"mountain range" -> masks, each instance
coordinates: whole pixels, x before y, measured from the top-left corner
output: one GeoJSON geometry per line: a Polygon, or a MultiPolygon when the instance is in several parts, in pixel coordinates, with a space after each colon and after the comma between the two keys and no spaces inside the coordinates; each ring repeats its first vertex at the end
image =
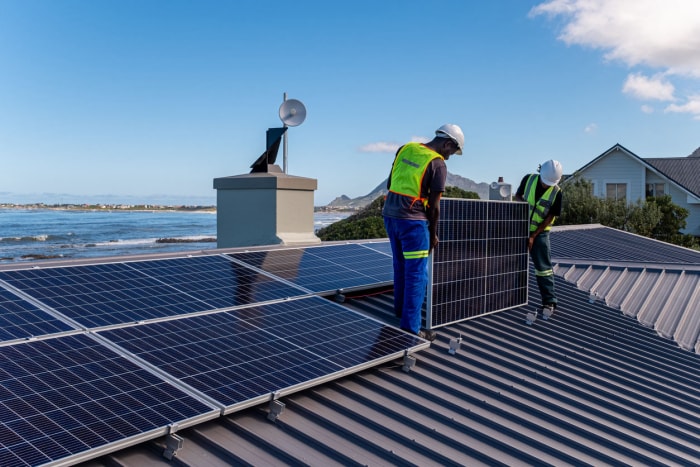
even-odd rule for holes
{"type": "MultiPolygon", "coordinates": [[[[359,209],[368,205],[378,197],[387,194],[386,184],[388,179],[384,179],[376,188],[366,195],[354,198],[350,198],[345,195],[340,195],[325,206],[338,209],[359,209]]],[[[478,183],[470,179],[448,172],[446,181],[446,185],[460,188],[466,191],[476,192],[481,199],[488,199],[489,195],[489,184],[484,182],[478,183]]]]}

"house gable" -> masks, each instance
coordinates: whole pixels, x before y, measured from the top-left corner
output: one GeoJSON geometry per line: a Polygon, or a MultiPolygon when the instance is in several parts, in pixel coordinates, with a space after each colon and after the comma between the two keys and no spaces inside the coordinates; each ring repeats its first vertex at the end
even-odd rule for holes
{"type": "Polygon", "coordinates": [[[617,144],[577,171],[575,175],[591,181],[594,195],[600,197],[606,197],[608,185],[613,184],[625,187],[624,197],[628,200],[635,200],[644,197],[645,189],[645,164],[643,160],[619,144],[617,144]]]}
{"type": "Polygon", "coordinates": [[[673,203],[689,211],[685,233],[700,236],[700,157],[694,156],[679,158],[641,158],[621,145],[616,144],[576,172],[573,178],[580,177],[590,181],[593,186],[593,195],[603,198],[608,197],[608,189],[619,197],[621,189],[628,202],[647,199],[647,184],[658,184],[663,193],[671,196],[673,203]]]}

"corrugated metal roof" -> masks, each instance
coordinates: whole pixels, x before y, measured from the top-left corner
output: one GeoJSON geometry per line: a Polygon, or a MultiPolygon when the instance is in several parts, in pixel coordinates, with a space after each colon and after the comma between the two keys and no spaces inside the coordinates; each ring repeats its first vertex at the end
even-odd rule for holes
{"type": "MultiPolygon", "coordinates": [[[[539,304],[533,293],[527,306],[482,317],[440,329],[438,338],[429,349],[416,353],[417,365],[407,373],[397,364],[388,364],[282,398],[287,408],[275,422],[267,420],[267,405],[261,405],[176,433],[185,440],[174,461],[180,465],[214,466],[229,465],[578,465],[700,465],[700,355],[686,351],[601,300],[589,300],[591,294],[567,280],[579,275],[580,263],[565,269],[560,265],[556,283],[561,305],[550,321],[537,320],[531,327],[524,324],[525,314],[539,304]],[[454,355],[449,352],[451,341],[461,338],[461,345],[454,355]]],[[[163,456],[164,438],[91,461],[86,465],[164,465],[169,462],[163,456]]],[[[651,288],[639,285],[661,276],[642,268],[607,273],[617,286],[600,287],[621,306],[630,301],[632,290],[645,291],[651,288]],[[627,296],[620,290],[632,283],[627,296]]],[[[391,293],[348,299],[345,306],[395,324],[391,293]]],[[[560,252],[566,243],[554,233],[552,243],[560,252]]],[[[582,236],[604,234],[596,229],[579,229],[582,236]]],[[[655,302],[653,289],[641,303],[655,302]]],[[[692,266],[681,254],[676,262],[692,266]]],[[[531,273],[529,290],[537,290],[531,273]]],[[[586,255],[601,260],[598,253],[586,255]]]]}
{"type": "Polygon", "coordinates": [[[663,337],[674,340],[685,350],[700,352],[700,252],[598,225],[586,226],[572,226],[553,229],[551,236],[552,252],[555,273],[590,294],[591,298],[602,300],[609,306],[620,310],[627,316],[634,317],[643,325],[654,329],[663,337]]]}

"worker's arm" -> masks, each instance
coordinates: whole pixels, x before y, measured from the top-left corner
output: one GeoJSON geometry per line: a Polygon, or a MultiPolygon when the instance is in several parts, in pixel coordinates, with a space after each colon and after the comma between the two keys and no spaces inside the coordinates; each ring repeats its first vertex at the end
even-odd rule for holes
{"type": "Polygon", "coordinates": [[[430,246],[430,251],[437,246],[439,240],[437,234],[437,228],[440,212],[440,208],[439,208],[442,192],[431,192],[428,199],[427,216],[429,224],[430,246]]]}
{"type": "Polygon", "coordinates": [[[537,228],[535,231],[530,233],[528,241],[528,250],[531,250],[535,238],[549,226],[553,221],[555,216],[549,214],[537,228]]]}

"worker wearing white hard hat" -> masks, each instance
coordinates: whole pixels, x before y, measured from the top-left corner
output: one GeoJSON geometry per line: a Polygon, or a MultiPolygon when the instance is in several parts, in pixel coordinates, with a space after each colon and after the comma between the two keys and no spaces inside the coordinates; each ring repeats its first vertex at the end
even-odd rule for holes
{"type": "MultiPolygon", "coordinates": [[[[558,185],[561,179],[563,171],[561,163],[556,160],[548,160],[540,165],[539,174],[528,174],[522,180],[515,196],[515,200],[528,202],[530,209],[530,218],[528,247],[535,270],[536,278],[541,298],[541,310],[543,319],[548,320],[557,308],[557,299],[554,287],[554,275],[551,260],[551,249],[549,235],[554,220],[561,215],[562,199],[561,191],[558,185]]],[[[526,323],[531,324],[537,319],[537,312],[527,314],[526,323]]]]}
{"type": "Polygon", "coordinates": [[[409,142],[398,149],[387,182],[388,192],[383,209],[384,224],[389,237],[393,255],[394,277],[394,306],[396,316],[401,318],[400,327],[406,331],[432,341],[436,336],[434,331],[421,329],[421,308],[424,300],[428,278],[428,260],[430,251],[438,244],[437,227],[439,216],[439,202],[445,187],[447,172],[445,161],[453,154],[462,154],[464,143],[464,135],[460,127],[454,124],[446,124],[435,130],[435,137],[427,143],[409,142]]]}

